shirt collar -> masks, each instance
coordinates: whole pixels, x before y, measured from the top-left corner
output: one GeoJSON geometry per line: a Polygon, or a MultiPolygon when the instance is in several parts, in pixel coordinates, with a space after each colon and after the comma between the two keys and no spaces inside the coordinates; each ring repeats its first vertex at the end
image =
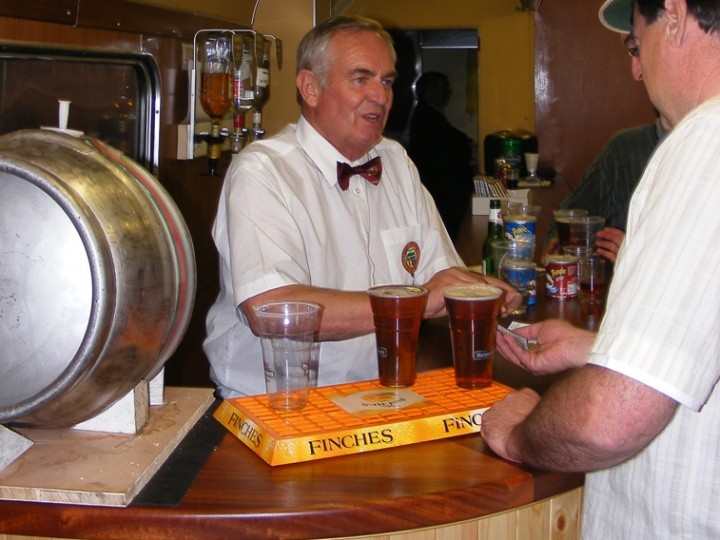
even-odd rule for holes
{"type": "MultiPolygon", "coordinates": [[[[330,143],[301,115],[295,131],[297,139],[302,149],[318,168],[328,183],[333,186],[337,185],[337,162],[347,162],[347,159],[330,143]]],[[[360,159],[350,163],[352,166],[362,163],[378,155],[374,147],[367,155],[360,159]]]]}

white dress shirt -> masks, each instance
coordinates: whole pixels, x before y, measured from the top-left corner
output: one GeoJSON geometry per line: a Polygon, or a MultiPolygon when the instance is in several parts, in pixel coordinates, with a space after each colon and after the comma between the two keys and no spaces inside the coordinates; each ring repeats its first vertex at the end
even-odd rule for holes
{"type": "MultiPolygon", "coordinates": [[[[236,307],[246,299],[272,289],[293,284],[302,284],[349,291],[362,291],[379,284],[411,284],[414,278],[402,267],[402,252],[409,242],[416,242],[420,248],[419,265],[415,274],[415,284],[422,284],[442,269],[463,264],[446,233],[431,197],[421,184],[415,167],[399,143],[384,139],[363,159],[350,165],[356,165],[376,156],[381,157],[383,171],[380,183],[374,186],[358,175],[351,177],[348,191],[342,191],[337,184],[337,162],[347,160],[302,117],[296,125],[290,125],[275,137],[252,143],[233,159],[222,190],[213,235],[220,257],[220,295],[207,316],[208,336],[203,346],[211,364],[211,375],[223,397],[263,393],[265,389],[259,340],[252,333],[236,307]]],[[[319,386],[378,377],[374,333],[346,340],[322,342],[320,349],[319,386]]]]}

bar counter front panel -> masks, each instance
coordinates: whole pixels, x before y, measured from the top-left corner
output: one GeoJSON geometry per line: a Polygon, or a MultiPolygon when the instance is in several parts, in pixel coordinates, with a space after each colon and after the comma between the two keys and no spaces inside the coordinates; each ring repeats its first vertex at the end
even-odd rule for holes
{"type": "MultiPolygon", "coordinates": [[[[202,456],[199,467],[188,466],[182,455],[172,457],[134,503],[124,508],[0,500],[0,540],[33,537],[106,539],[325,538],[367,537],[390,540],[491,538],[495,540],[542,538],[578,539],[584,475],[539,472],[498,459],[477,434],[366,453],[275,467],[266,464],[211,417],[209,410],[175,453],[202,456]],[[167,496],[176,484],[190,486],[182,490],[176,502],[167,496]]],[[[449,332],[444,318],[424,324],[418,370],[451,366],[449,332]]],[[[527,313],[526,321],[558,315],[584,327],[595,324],[582,318],[577,299],[566,301],[546,299],[541,291],[538,305],[527,313]]],[[[468,265],[478,264],[486,224],[485,216],[468,217],[458,247],[468,265]]],[[[496,379],[512,386],[530,386],[542,391],[553,379],[531,377],[496,355],[496,379]]]]}

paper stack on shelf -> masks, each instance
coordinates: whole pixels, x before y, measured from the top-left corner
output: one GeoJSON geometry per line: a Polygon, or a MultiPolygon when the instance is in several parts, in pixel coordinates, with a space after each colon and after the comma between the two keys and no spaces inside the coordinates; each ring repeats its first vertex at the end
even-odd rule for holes
{"type": "Polygon", "coordinates": [[[491,176],[478,175],[474,179],[475,189],[475,193],[472,198],[472,211],[473,215],[489,215],[489,203],[490,199],[499,199],[506,202],[509,200],[521,202],[524,204],[531,204],[531,189],[524,189],[508,190],[500,181],[491,176]]]}

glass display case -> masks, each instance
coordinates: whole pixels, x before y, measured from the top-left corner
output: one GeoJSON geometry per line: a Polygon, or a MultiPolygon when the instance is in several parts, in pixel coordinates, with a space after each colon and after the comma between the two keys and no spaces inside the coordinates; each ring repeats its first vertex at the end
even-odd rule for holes
{"type": "Polygon", "coordinates": [[[159,145],[160,78],[155,60],[149,55],[133,53],[53,48],[45,46],[0,44],[0,134],[19,130],[58,126],[58,100],[70,101],[67,128],[101,140],[120,150],[153,173],[157,173],[159,145]]]}

